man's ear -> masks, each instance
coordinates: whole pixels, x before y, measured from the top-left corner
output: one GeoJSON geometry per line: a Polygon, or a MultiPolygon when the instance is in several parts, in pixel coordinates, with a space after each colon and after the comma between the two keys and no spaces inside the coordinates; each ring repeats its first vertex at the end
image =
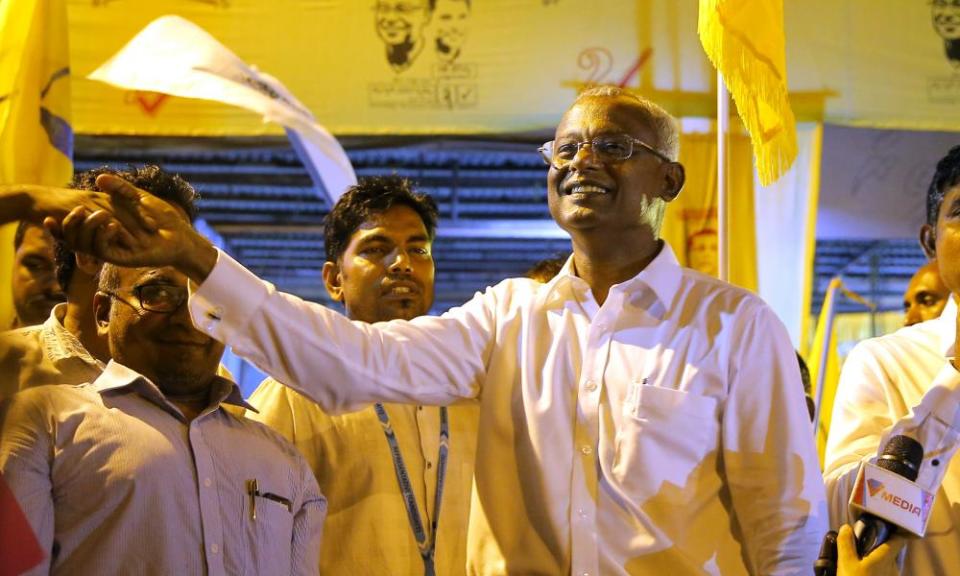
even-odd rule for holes
{"type": "Polygon", "coordinates": [[[663,185],[663,199],[667,202],[674,200],[680,193],[685,183],[685,170],[682,164],[678,162],[663,163],[664,176],[663,185]]]}
{"type": "Polygon", "coordinates": [[[919,238],[920,244],[928,260],[934,260],[936,257],[936,243],[935,228],[929,224],[923,224],[920,229],[919,238]]]}
{"type": "Polygon", "coordinates": [[[96,277],[102,265],[102,262],[89,254],[81,253],[75,253],[75,260],[77,269],[81,270],[83,273],[92,278],[96,277]]]}
{"type": "Polygon", "coordinates": [[[94,318],[96,323],[98,336],[107,340],[109,332],[110,312],[112,304],[112,298],[108,295],[101,292],[96,292],[93,298],[93,304],[94,318]]]}
{"type": "Polygon", "coordinates": [[[333,262],[328,261],[323,264],[322,275],[326,289],[333,300],[342,303],[343,299],[342,276],[340,272],[340,268],[338,264],[333,262]]]}

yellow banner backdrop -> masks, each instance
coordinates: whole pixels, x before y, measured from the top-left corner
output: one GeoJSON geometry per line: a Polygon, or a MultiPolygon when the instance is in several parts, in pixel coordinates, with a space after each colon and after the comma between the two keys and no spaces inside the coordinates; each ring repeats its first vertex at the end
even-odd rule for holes
{"type": "MultiPolygon", "coordinates": [[[[716,135],[707,133],[681,134],[680,147],[680,160],[686,168],[687,179],[683,190],[678,198],[668,205],[661,236],[671,245],[681,264],[718,278],[718,238],[717,150],[716,135]]],[[[756,244],[754,222],[754,185],[751,141],[746,135],[730,135],[728,142],[728,204],[730,245],[729,282],[753,291],[757,290],[756,244]]]]}
{"type": "MultiPolygon", "coordinates": [[[[519,132],[552,127],[580,87],[592,83],[613,83],[636,89],[681,116],[714,116],[715,74],[697,39],[697,2],[669,0],[521,0],[155,0],[69,0],[75,122],[78,132],[189,135],[251,135],[281,132],[248,112],[218,104],[115,89],[84,78],[155,18],[176,13],[201,26],[243,59],[282,81],[331,131],[339,135],[389,133],[480,133],[519,132]]],[[[953,20],[960,17],[960,8],[950,3],[891,0],[784,0],[784,13],[791,102],[798,119],[887,127],[960,130],[960,37],[953,20]]]]}

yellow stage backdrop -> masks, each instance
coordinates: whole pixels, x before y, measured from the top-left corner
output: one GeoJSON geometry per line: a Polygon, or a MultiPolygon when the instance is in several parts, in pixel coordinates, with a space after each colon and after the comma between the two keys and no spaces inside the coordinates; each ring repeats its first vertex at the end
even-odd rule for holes
{"type": "MultiPolygon", "coordinates": [[[[718,245],[717,150],[716,135],[708,133],[681,134],[680,147],[680,160],[686,168],[687,180],[681,195],[668,206],[661,235],[671,246],[682,264],[718,278],[718,245]]],[[[746,135],[730,135],[728,142],[728,228],[730,237],[729,282],[753,291],[757,291],[757,272],[754,218],[754,182],[751,143],[746,135]]]]}
{"type": "Polygon", "coordinates": [[[438,0],[431,14],[427,0],[267,0],[194,1],[72,0],[70,9],[74,72],[77,77],[74,104],[77,130],[86,133],[189,134],[199,135],[280,133],[276,127],[263,125],[253,114],[221,105],[121,90],[83,79],[158,15],[176,13],[201,26],[250,64],[279,78],[316,116],[318,120],[336,134],[415,133],[469,133],[514,132],[553,126],[576,92],[572,86],[612,74],[625,74],[639,54],[634,2],[599,2],[487,0],[438,0]]]}
{"type": "MultiPolygon", "coordinates": [[[[436,0],[433,11],[426,0],[69,0],[75,122],[78,132],[204,135],[280,134],[278,128],[262,124],[253,114],[221,105],[120,90],[82,79],[150,22],[163,14],[178,14],[200,25],[248,62],[278,78],[335,134],[408,133],[480,133],[519,132],[552,127],[578,90],[591,82],[620,84],[647,94],[679,116],[713,116],[715,74],[697,39],[697,2],[693,0],[472,0],[436,0]]],[[[960,7],[940,7],[941,3],[895,0],[786,0],[784,4],[789,88],[793,108],[799,120],[904,128],[960,130],[960,40],[948,23],[951,15],[960,17],[960,7]]]]}

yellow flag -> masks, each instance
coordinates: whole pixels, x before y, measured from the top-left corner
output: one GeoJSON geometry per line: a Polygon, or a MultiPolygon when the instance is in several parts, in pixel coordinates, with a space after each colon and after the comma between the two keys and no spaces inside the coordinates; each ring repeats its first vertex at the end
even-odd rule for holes
{"type": "Polygon", "coordinates": [[[816,432],[817,449],[822,464],[825,452],[826,442],[830,427],[834,399],[840,375],[840,361],[837,349],[833,312],[838,291],[845,291],[839,277],[834,277],[828,286],[808,358],[808,365],[811,375],[812,388],[811,393],[815,399],[819,398],[819,421],[816,432]],[[819,392],[818,386],[824,390],[819,392]]]}
{"type": "MultiPolygon", "coordinates": [[[[70,120],[69,56],[68,52],[66,6],[64,0],[3,0],[0,4],[0,183],[28,183],[63,185],[71,180],[73,135],[70,120]]],[[[12,319],[12,305],[9,287],[13,253],[10,230],[0,230],[0,326],[7,327],[12,319]]]]}
{"type": "Polygon", "coordinates": [[[782,0],[699,0],[698,33],[705,52],[714,65],[722,74],[740,115],[751,136],[759,179],[764,186],[772,183],[790,167],[797,154],[795,119],[789,102],[787,85],[782,0]]]}

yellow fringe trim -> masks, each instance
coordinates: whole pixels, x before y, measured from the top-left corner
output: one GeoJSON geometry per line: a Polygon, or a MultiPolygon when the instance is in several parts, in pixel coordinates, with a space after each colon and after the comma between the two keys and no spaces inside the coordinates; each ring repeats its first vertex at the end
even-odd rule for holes
{"type": "MultiPolygon", "coordinates": [[[[758,175],[762,185],[767,185],[775,181],[790,168],[797,155],[796,123],[789,100],[786,82],[769,56],[759,51],[742,31],[728,28],[723,20],[723,14],[717,0],[700,0],[698,23],[698,33],[705,52],[712,63],[723,75],[725,83],[734,99],[740,116],[750,134],[758,175]],[[765,131],[761,118],[760,102],[769,108],[768,116],[779,120],[765,131]]],[[[782,31],[783,21],[774,23],[757,23],[779,26],[782,31]]]]}

